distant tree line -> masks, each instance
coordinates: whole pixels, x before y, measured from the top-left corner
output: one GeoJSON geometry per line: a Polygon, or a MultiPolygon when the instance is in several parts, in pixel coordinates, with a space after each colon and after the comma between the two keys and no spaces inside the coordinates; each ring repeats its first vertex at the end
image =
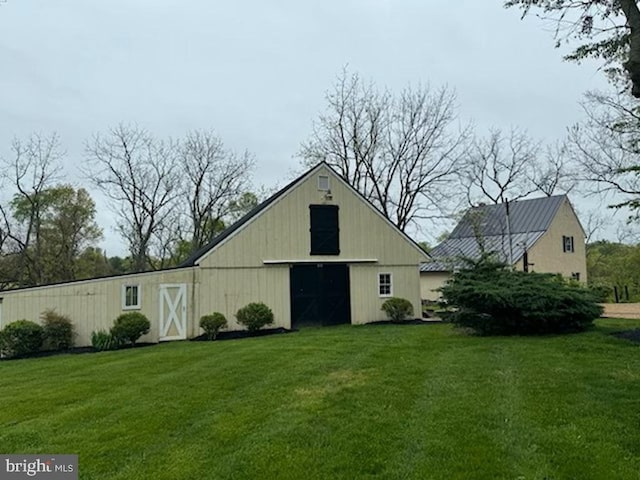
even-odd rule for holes
{"type": "Polygon", "coordinates": [[[618,242],[596,241],[587,245],[587,265],[589,285],[595,289],[602,295],[602,299],[611,302],[615,301],[615,293],[617,289],[618,301],[640,302],[640,245],[631,245],[618,242]]]}
{"type": "MultiPolygon", "coordinates": [[[[447,87],[416,86],[393,93],[344,70],[326,94],[326,109],[318,116],[308,139],[301,143],[299,155],[303,168],[325,161],[401,230],[413,233],[428,229],[433,235],[438,221],[455,219],[470,206],[516,200],[532,195],[551,195],[576,191],[585,194],[614,194],[611,206],[628,210],[632,223],[640,206],[640,112],[629,97],[591,93],[584,98],[585,120],[568,129],[565,139],[550,144],[534,139],[520,127],[478,133],[473,125],[460,123],[455,92],[447,87]]],[[[258,204],[259,198],[251,181],[255,161],[249,152],[238,154],[227,149],[220,138],[208,131],[193,131],[177,139],[162,139],[135,125],[121,124],[86,140],[82,171],[84,180],[107,198],[119,233],[129,251],[125,258],[108,258],[97,246],[104,232],[96,222],[96,206],[87,189],[64,181],[65,154],[56,135],[35,135],[13,141],[10,157],[2,159],[1,192],[10,196],[0,199],[0,288],[35,285],[119,273],[153,270],[177,265],[258,204]]],[[[589,212],[587,229],[591,236],[595,220],[603,216],[589,212]]]]}
{"type": "Polygon", "coordinates": [[[137,272],[175,266],[187,258],[189,254],[211,241],[223,229],[257,205],[259,199],[252,189],[251,176],[255,161],[249,153],[237,154],[228,150],[213,132],[195,131],[176,141],[157,139],[139,126],[120,125],[103,134],[96,134],[86,145],[85,179],[107,197],[116,216],[117,229],[130,253],[125,257],[109,257],[97,246],[104,233],[96,221],[96,205],[86,188],[64,182],[64,162],[66,155],[56,134],[48,135],[34,134],[26,139],[15,139],[11,147],[12,157],[2,159],[1,192],[12,192],[8,197],[0,199],[0,289],[30,286],[130,272],[137,272]]]}

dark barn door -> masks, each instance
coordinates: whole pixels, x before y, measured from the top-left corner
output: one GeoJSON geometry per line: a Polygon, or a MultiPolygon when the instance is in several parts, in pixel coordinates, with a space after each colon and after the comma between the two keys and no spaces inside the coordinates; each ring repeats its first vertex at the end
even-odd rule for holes
{"type": "Polygon", "coordinates": [[[292,327],[333,325],[346,323],[350,322],[349,268],[346,264],[316,264],[312,265],[295,265],[290,268],[291,305],[292,327]]]}

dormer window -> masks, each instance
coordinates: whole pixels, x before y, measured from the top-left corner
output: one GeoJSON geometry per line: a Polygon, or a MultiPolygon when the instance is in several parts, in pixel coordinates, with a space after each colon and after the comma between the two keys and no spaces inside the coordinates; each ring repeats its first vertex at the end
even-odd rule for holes
{"type": "Polygon", "coordinates": [[[321,191],[329,191],[330,187],[329,176],[323,175],[319,175],[318,178],[318,190],[321,191]]]}

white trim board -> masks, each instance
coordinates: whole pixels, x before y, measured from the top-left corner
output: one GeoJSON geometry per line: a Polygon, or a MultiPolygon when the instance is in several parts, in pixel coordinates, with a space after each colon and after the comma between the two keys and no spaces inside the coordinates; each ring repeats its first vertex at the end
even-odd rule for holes
{"type": "Polygon", "coordinates": [[[336,258],[334,259],[319,258],[315,259],[294,259],[272,260],[263,260],[263,264],[268,265],[291,264],[327,264],[334,263],[338,264],[373,263],[378,263],[378,259],[347,259],[336,258]]]}

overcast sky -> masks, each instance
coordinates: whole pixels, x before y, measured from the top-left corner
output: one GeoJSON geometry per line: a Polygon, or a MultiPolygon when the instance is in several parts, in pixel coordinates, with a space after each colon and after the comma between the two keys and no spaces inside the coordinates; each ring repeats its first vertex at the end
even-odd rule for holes
{"type": "MultiPolygon", "coordinates": [[[[253,1],[216,2],[209,0],[8,0],[0,2],[0,155],[8,156],[12,137],[26,137],[32,132],[58,132],[68,153],[67,166],[68,177],[80,182],[77,170],[83,159],[83,142],[93,134],[122,122],[135,122],[160,137],[177,137],[192,129],[214,129],[231,150],[252,152],[257,160],[256,179],[268,186],[285,184],[298,166],[298,147],[310,134],[312,122],[324,108],[324,95],[343,68],[396,92],[409,84],[448,85],[457,91],[462,121],[473,120],[479,128],[520,126],[534,137],[550,141],[563,136],[566,128],[583,117],[579,102],[585,90],[606,88],[606,83],[594,64],[576,65],[561,61],[562,50],[554,49],[553,35],[535,17],[521,22],[519,11],[503,9],[501,0],[395,0],[253,1]]],[[[111,216],[97,193],[92,192],[99,205],[99,223],[106,228],[104,245],[110,255],[125,253],[112,228],[111,216]]],[[[571,198],[580,208],[581,198],[571,198]]]]}

